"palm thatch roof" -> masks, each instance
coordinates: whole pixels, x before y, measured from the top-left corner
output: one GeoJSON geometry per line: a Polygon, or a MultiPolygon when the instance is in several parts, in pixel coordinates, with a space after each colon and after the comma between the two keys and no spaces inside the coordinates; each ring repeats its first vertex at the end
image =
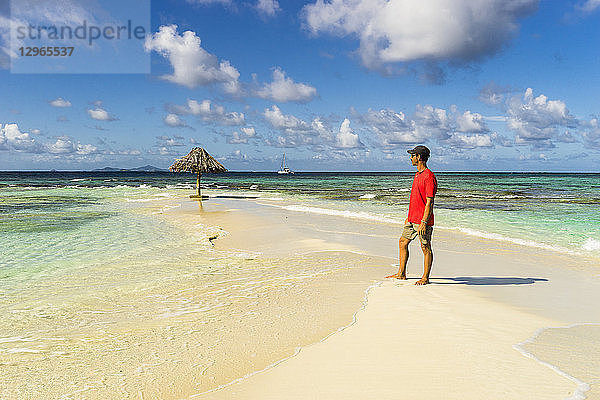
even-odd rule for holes
{"type": "Polygon", "coordinates": [[[169,168],[170,171],[175,172],[188,172],[197,174],[197,194],[189,197],[202,199],[200,184],[200,178],[203,173],[216,173],[225,172],[228,170],[215,159],[204,149],[199,147],[195,147],[185,156],[175,161],[169,168]]]}
{"type": "Polygon", "coordinates": [[[203,173],[215,173],[226,172],[227,170],[224,166],[215,159],[204,149],[200,147],[194,147],[187,155],[175,161],[169,168],[170,171],[175,172],[186,172],[202,174],[203,173]]]}

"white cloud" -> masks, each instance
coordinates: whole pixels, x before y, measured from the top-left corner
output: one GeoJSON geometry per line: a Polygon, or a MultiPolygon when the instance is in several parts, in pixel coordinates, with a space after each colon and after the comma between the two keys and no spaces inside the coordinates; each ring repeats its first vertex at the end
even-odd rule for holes
{"type": "Polygon", "coordinates": [[[236,149],[227,155],[223,157],[217,157],[218,160],[223,162],[228,161],[248,161],[252,159],[249,156],[238,149],[236,149]]]}
{"type": "Polygon", "coordinates": [[[227,138],[227,143],[232,144],[248,144],[250,139],[257,138],[255,128],[253,127],[241,127],[239,132],[235,131],[227,138]]]}
{"type": "Polygon", "coordinates": [[[422,135],[425,136],[427,135],[436,137],[439,139],[444,139],[448,137],[449,131],[453,130],[452,121],[447,114],[446,110],[428,105],[422,106],[417,104],[413,118],[415,122],[415,129],[418,131],[423,131],[422,135]]]}
{"type": "Polygon", "coordinates": [[[140,150],[134,149],[127,149],[123,150],[120,150],[116,152],[110,152],[107,154],[115,154],[128,156],[129,155],[133,155],[135,156],[140,155],[142,154],[140,150]]]}
{"type": "Polygon", "coordinates": [[[68,137],[58,137],[55,142],[50,144],[46,145],[47,152],[54,154],[66,154],[71,153],[75,151],[74,145],[73,144],[68,137]]]}
{"type": "Polygon", "coordinates": [[[116,120],[116,118],[112,116],[105,110],[99,106],[98,106],[94,109],[89,109],[87,110],[88,114],[91,118],[95,120],[106,121],[112,121],[116,120]]]}
{"type": "Polygon", "coordinates": [[[491,132],[485,123],[483,115],[468,110],[461,113],[457,111],[456,106],[450,107],[450,111],[428,105],[423,106],[417,105],[412,116],[407,116],[402,112],[386,109],[375,111],[370,109],[364,114],[356,114],[363,127],[375,134],[376,145],[384,150],[392,150],[399,147],[405,147],[427,142],[435,141],[451,148],[458,148],[493,147],[497,144],[503,146],[510,146],[511,144],[505,137],[491,132]]]}
{"type": "Polygon", "coordinates": [[[544,153],[529,153],[527,154],[520,154],[518,158],[519,160],[520,161],[545,161],[549,160],[549,157],[544,153]]]}
{"type": "Polygon", "coordinates": [[[316,145],[319,132],[314,129],[315,125],[315,121],[311,124],[292,115],[284,115],[277,106],[273,105],[271,109],[265,109],[264,116],[268,123],[280,133],[274,140],[268,138],[264,141],[269,145],[276,147],[297,147],[311,145],[316,145]]]}
{"type": "Polygon", "coordinates": [[[581,4],[576,7],[581,11],[585,13],[591,13],[593,12],[600,7],[600,0],[588,0],[581,4]]]}
{"type": "Polygon", "coordinates": [[[7,124],[3,126],[0,123],[0,150],[14,150],[39,154],[47,153],[52,154],[69,154],[86,155],[96,153],[98,149],[94,145],[80,143],[79,141],[75,142],[70,138],[66,136],[58,136],[55,142],[42,144],[39,140],[31,138],[29,134],[20,130],[17,124],[7,124]]]}
{"type": "Polygon", "coordinates": [[[177,115],[172,113],[170,113],[165,116],[164,121],[165,124],[172,127],[184,127],[188,125],[177,115]]]}
{"type": "Polygon", "coordinates": [[[359,137],[350,127],[350,121],[346,118],[342,123],[340,127],[339,131],[336,136],[336,140],[335,142],[337,148],[346,148],[344,149],[362,147],[359,137]]]}
{"type": "Polygon", "coordinates": [[[313,150],[336,149],[343,149],[360,148],[364,147],[359,138],[350,127],[350,121],[346,118],[337,131],[329,127],[327,123],[320,117],[316,117],[309,123],[292,115],[284,115],[276,105],[273,105],[271,109],[265,109],[264,116],[268,123],[282,134],[278,136],[273,140],[267,139],[266,143],[272,146],[279,147],[293,147],[310,146],[313,150]]]}
{"type": "Polygon", "coordinates": [[[188,100],[187,104],[191,114],[196,115],[206,116],[219,115],[225,115],[225,110],[223,106],[212,104],[210,100],[204,100],[200,103],[194,100],[188,100]]]}
{"type": "Polygon", "coordinates": [[[78,142],[76,146],[76,153],[82,155],[92,154],[97,152],[97,147],[94,146],[90,144],[82,144],[78,142]]]}
{"type": "Polygon", "coordinates": [[[311,101],[317,94],[316,88],[302,83],[296,83],[290,78],[286,76],[285,72],[278,68],[273,69],[273,82],[264,85],[261,89],[256,92],[256,96],[260,98],[281,102],[296,102],[303,103],[311,101]]]}
{"type": "Polygon", "coordinates": [[[507,121],[507,117],[503,115],[498,115],[494,116],[483,116],[484,121],[501,122],[505,122],[507,121]]]}
{"type": "Polygon", "coordinates": [[[236,131],[234,131],[231,136],[227,139],[227,143],[230,144],[247,144],[248,142],[248,138],[236,131]]]}
{"type": "Polygon", "coordinates": [[[240,130],[248,137],[253,137],[256,135],[255,128],[253,127],[242,127],[240,130]]]}
{"type": "Polygon", "coordinates": [[[371,131],[375,134],[379,145],[384,148],[395,148],[403,145],[419,143],[425,142],[428,138],[427,132],[416,129],[416,123],[401,112],[397,112],[388,109],[384,109],[377,111],[369,109],[367,113],[359,116],[362,123],[371,131]]]}
{"type": "Polygon", "coordinates": [[[70,107],[72,106],[71,102],[60,97],[56,99],[49,102],[50,105],[54,107],[64,108],[66,107],[70,107]]]}
{"type": "Polygon", "coordinates": [[[162,25],[156,33],[146,38],[145,45],[146,52],[154,51],[169,60],[174,72],[169,75],[163,75],[162,78],[171,82],[190,88],[215,84],[220,84],[225,93],[238,97],[249,95],[281,102],[287,102],[291,101],[302,103],[310,101],[317,96],[317,90],[312,86],[302,83],[296,83],[279,68],[273,69],[273,81],[250,93],[239,80],[240,74],[238,70],[227,61],[219,59],[202,48],[200,38],[193,31],[186,31],[179,35],[177,25],[162,25]]]}
{"type": "Polygon", "coordinates": [[[461,114],[456,117],[457,129],[460,132],[466,132],[479,133],[488,131],[486,124],[482,115],[478,113],[473,113],[468,110],[461,114]]]}
{"type": "Polygon", "coordinates": [[[469,135],[462,133],[455,133],[448,139],[448,143],[449,143],[456,147],[464,149],[465,148],[469,148],[494,147],[494,140],[499,136],[495,133],[489,134],[477,134],[469,135]]]}
{"type": "Polygon", "coordinates": [[[23,132],[19,129],[18,124],[5,124],[3,127],[0,123],[0,148],[5,150],[12,149],[20,151],[32,152],[37,149],[37,145],[34,139],[30,137],[29,133],[23,132]]]}
{"type": "MultiPolygon", "coordinates": [[[[508,94],[515,91],[507,87],[502,87],[490,82],[480,93],[480,100],[487,104],[503,108],[505,116],[482,117],[485,121],[506,122],[506,127],[515,133],[514,144],[529,145],[534,149],[555,148],[555,142],[572,143],[578,140],[569,129],[576,130],[584,124],[570,114],[565,103],[560,100],[549,100],[546,95],[541,94],[535,97],[531,88],[527,88],[524,93],[507,97],[508,94]]],[[[506,139],[499,136],[499,140],[505,143],[506,139]]]]}
{"type": "Polygon", "coordinates": [[[206,99],[201,102],[195,100],[189,99],[185,105],[168,105],[167,107],[172,114],[179,115],[193,115],[201,117],[203,121],[210,122],[221,125],[237,126],[245,124],[245,117],[244,113],[236,112],[226,112],[225,108],[221,105],[213,104],[210,100],[206,99]]]}
{"type": "Polygon", "coordinates": [[[575,137],[572,132],[571,132],[567,130],[558,135],[555,139],[559,142],[566,143],[574,143],[579,142],[578,138],[575,137]]]}
{"type": "Polygon", "coordinates": [[[492,0],[484,1],[462,0],[432,0],[424,2],[419,0],[318,0],[303,7],[303,17],[307,28],[312,34],[329,33],[340,36],[356,36],[360,42],[358,52],[364,65],[370,68],[378,68],[383,64],[400,62],[453,60],[466,61],[476,60],[494,53],[503,47],[518,31],[517,20],[537,10],[538,0],[492,0]]]}
{"type": "Polygon", "coordinates": [[[238,80],[240,75],[236,68],[227,61],[219,61],[215,55],[209,53],[201,47],[201,40],[193,31],[186,31],[180,36],[177,31],[177,25],[162,25],[156,33],[146,38],[145,45],[146,52],[155,51],[168,60],[173,68],[173,74],[161,76],[162,78],[174,83],[190,88],[218,83],[222,83],[225,91],[230,94],[240,94],[241,88],[238,80]]]}
{"type": "Polygon", "coordinates": [[[280,108],[275,105],[273,105],[271,109],[265,109],[264,114],[267,121],[275,128],[283,131],[287,133],[295,133],[303,131],[310,131],[310,125],[304,121],[292,115],[285,115],[281,112],[280,108]]]}
{"type": "Polygon", "coordinates": [[[281,9],[277,0],[258,0],[255,6],[256,9],[261,15],[271,17],[281,10],[281,9]]]}
{"type": "Polygon", "coordinates": [[[156,146],[164,148],[179,147],[186,146],[184,137],[176,135],[174,137],[170,137],[165,135],[156,137],[157,141],[158,142],[154,145],[156,146]]]}
{"type": "Polygon", "coordinates": [[[599,149],[600,151],[600,124],[598,118],[592,118],[591,120],[583,123],[584,130],[582,134],[584,141],[585,145],[590,148],[599,149]]]}
{"type": "Polygon", "coordinates": [[[70,137],[66,136],[59,136],[54,143],[50,143],[45,146],[46,152],[52,154],[70,154],[87,155],[96,153],[98,149],[94,146],[89,144],[82,144],[79,142],[74,142],[70,137]]]}
{"type": "Polygon", "coordinates": [[[552,140],[557,138],[559,134],[559,128],[576,127],[577,121],[574,117],[570,115],[565,103],[559,100],[549,100],[545,95],[541,95],[534,97],[532,88],[528,88],[522,97],[514,96],[507,103],[507,126],[516,133],[516,142],[519,144],[529,144],[535,147],[554,147],[552,140]]]}
{"type": "Polygon", "coordinates": [[[179,154],[179,150],[164,146],[157,148],[157,150],[159,155],[167,156],[168,155],[175,155],[179,154]]]}

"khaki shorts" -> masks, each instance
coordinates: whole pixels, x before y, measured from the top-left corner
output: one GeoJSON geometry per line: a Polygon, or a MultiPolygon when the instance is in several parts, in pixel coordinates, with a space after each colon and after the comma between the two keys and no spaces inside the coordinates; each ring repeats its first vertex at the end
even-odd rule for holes
{"type": "Polygon", "coordinates": [[[431,239],[433,230],[433,226],[427,226],[426,231],[424,235],[419,235],[418,230],[420,224],[414,223],[406,223],[403,230],[402,237],[410,240],[411,241],[419,236],[420,241],[423,245],[427,245],[431,243],[431,239]]]}

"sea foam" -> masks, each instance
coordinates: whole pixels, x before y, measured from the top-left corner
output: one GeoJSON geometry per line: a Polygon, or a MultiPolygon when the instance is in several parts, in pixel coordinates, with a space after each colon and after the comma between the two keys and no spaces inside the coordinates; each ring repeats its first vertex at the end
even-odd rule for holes
{"type": "Polygon", "coordinates": [[[443,227],[442,225],[441,229],[453,230],[457,230],[465,234],[472,236],[480,237],[499,241],[508,242],[530,247],[540,248],[553,251],[570,254],[574,254],[574,251],[568,249],[564,247],[546,244],[534,241],[510,237],[495,233],[485,232],[480,231],[468,228],[458,227],[443,227]]]}
{"type": "Polygon", "coordinates": [[[582,246],[583,249],[589,251],[600,251],[600,240],[597,240],[592,238],[588,238],[584,243],[582,246]]]}
{"type": "Polygon", "coordinates": [[[297,205],[288,205],[284,206],[278,206],[286,210],[327,215],[338,216],[350,218],[367,220],[388,223],[401,224],[404,222],[401,220],[383,215],[367,213],[368,212],[357,212],[345,210],[339,210],[305,206],[297,205]]]}
{"type": "Polygon", "coordinates": [[[359,199],[372,199],[376,197],[377,196],[376,194],[368,193],[366,194],[365,194],[359,197],[359,199]]]}

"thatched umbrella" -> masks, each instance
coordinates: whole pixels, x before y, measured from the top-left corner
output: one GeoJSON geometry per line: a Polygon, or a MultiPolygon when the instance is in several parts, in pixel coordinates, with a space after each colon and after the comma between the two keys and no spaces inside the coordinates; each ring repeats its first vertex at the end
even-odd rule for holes
{"type": "MultiPolygon", "coordinates": [[[[170,171],[175,172],[184,172],[197,173],[197,195],[202,200],[200,185],[200,178],[203,173],[216,173],[225,172],[228,170],[209,154],[205,149],[198,147],[194,147],[187,155],[175,161],[169,168],[170,171]]],[[[195,196],[189,196],[192,197],[197,197],[195,196]]]]}

